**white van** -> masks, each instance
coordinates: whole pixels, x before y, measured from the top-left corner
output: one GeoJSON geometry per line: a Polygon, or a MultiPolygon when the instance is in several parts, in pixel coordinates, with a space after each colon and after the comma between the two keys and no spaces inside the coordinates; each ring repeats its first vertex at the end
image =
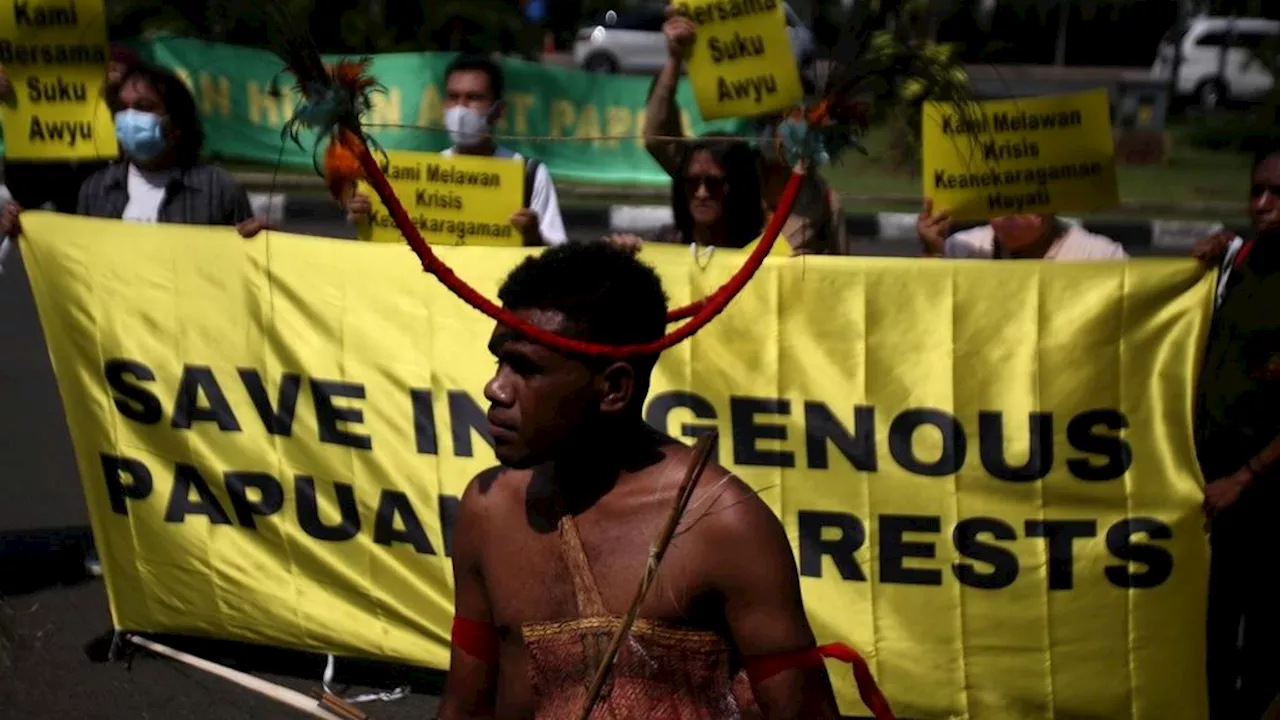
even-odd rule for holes
{"type": "MultiPolygon", "coordinates": [[[[652,73],[662,68],[667,58],[666,38],[662,33],[665,5],[642,5],[600,14],[590,23],[580,27],[573,49],[574,65],[591,72],[610,73],[652,73]]],[[[789,4],[784,3],[783,7],[793,53],[803,71],[814,60],[815,42],[811,29],[805,25],[789,4]]]]}
{"type": "Polygon", "coordinates": [[[1175,92],[1179,98],[1195,98],[1203,108],[1212,109],[1228,101],[1245,101],[1256,100],[1271,90],[1275,81],[1268,69],[1256,60],[1253,51],[1270,46],[1280,48],[1280,21],[1259,18],[1199,16],[1192,19],[1187,25],[1171,29],[1162,41],[1152,68],[1153,75],[1168,78],[1172,70],[1176,48],[1180,48],[1181,55],[1175,92]]]}

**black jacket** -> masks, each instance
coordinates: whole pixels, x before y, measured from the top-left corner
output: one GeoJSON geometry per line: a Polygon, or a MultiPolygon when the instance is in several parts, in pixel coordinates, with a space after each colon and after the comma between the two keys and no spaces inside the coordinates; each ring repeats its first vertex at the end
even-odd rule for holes
{"type": "MultiPolygon", "coordinates": [[[[229,173],[214,165],[198,164],[188,168],[173,170],[157,220],[162,223],[209,225],[235,225],[254,216],[246,191],[229,173]]],[[[117,162],[89,177],[80,188],[76,214],[104,218],[121,218],[128,203],[127,179],[128,163],[117,162]]]]}
{"type": "Polygon", "coordinates": [[[1241,265],[1231,271],[1223,298],[1213,320],[1197,392],[1196,438],[1199,461],[1206,481],[1212,481],[1236,472],[1280,433],[1280,242],[1259,241],[1241,265]]]}

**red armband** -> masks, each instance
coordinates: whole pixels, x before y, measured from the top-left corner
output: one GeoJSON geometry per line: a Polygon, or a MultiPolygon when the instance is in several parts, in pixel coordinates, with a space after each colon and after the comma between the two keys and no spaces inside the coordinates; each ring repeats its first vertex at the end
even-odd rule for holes
{"type": "Polygon", "coordinates": [[[497,660],[499,640],[497,633],[492,624],[455,616],[452,627],[452,645],[478,660],[489,665],[495,664],[497,660]]]}
{"type": "Polygon", "coordinates": [[[822,666],[827,658],[836,659],[851,665],[861,700],[872,712],[876,720],[895,720],[887,700],[879,688],[865,660],[855,651],[843,643],[833,643],[804,650],[779,653],[745,660],[744,668],[753,687],[782,672],[794,669],[808,669],[822,666]]]}

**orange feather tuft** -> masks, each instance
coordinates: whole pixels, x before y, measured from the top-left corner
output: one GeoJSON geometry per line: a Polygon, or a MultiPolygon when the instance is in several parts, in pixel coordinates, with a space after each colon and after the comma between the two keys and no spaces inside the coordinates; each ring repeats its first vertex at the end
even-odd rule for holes
{"type": "Polygon", "coordinates": [[[806,119],[808,124],[812,127],[820,127],[824,125],[829,117],[830,102],[824,98],[819,101],[809,108],[806,119]]]}
{"type": "Polygon", "coordinates": [[[355,95],[359,94],[375,86],[376,82],[368,73],[371,59],[365,58],[360,60],[351,60],[345,59],[338,62],[331,70],[331,75],[335,83],[355,95]]]}
{"type": "Polygon", "coordinates": [[[363,142],[357,134],[345,128],[341,128],[332,138],[324,156],[324,177],[330,193],[334,198],[344,203],[354,191],[357,182],[364,178],[359,154],[363,151],[363,142]]]}

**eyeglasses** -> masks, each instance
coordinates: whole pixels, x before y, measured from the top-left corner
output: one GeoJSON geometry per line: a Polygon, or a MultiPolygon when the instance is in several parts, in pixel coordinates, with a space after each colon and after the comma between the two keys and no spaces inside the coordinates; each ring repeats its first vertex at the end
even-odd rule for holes
{"type": "Polygon", "coordinates": [[[721,196],[725,193],[727,185],[726,180],[723,176],[715,176],[704,175],[700,176],[685,176],[684,181],[687,195],[691,197],[697,193],[699,189],[705,187],[708,194],[715,197],[721,196]]]}

